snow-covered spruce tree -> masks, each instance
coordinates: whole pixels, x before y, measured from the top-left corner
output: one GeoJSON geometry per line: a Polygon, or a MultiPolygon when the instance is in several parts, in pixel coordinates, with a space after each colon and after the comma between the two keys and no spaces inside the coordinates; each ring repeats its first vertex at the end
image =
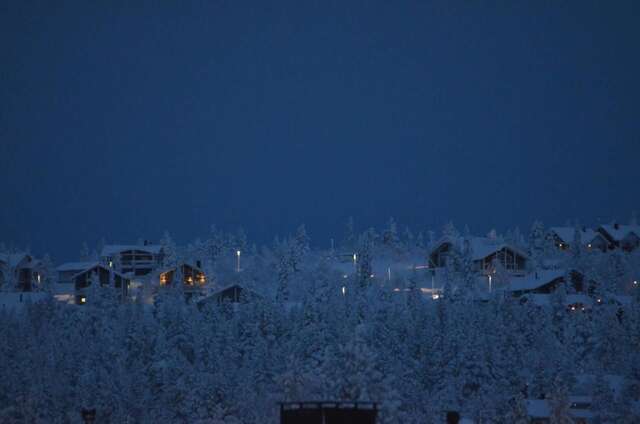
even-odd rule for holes
{"type": "Polygon", "coordinates": [[[345,231],[342,242],[342,249],[343,249],[349,252],[353,251],[356,247],[357,237],[355,231],[355,226],[353,217],[350,216],[347,221],[345,227],[345,231]]]}
{"type": "Polygon", "coordinates": [[[548,400],[550,408],[550,424],[571,424],[574,422],[570,415],[570,404],[568,396],[568,386],[560,378],[556,378],[552,392],[548,400]]]}
{"type": "Polygon", "coordinates": [[[546,232],[543,223],[539,221],[534,221],[529,234],[528,241],[528,251],[532,270],[536,270],[542,268],[542,262],[545,256],[546,232]]]}
{"type": "Polygon", "coordinates": [[[168,231],[165,231],[160,241],[163,250],[162,265],[167,268],[175,266],[178,262],[178,250],[176,245],[168,231]]]}

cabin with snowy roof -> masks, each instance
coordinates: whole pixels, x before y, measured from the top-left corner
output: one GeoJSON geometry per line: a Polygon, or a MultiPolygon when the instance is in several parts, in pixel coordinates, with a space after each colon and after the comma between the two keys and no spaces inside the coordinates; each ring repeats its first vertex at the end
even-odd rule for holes
{"type": "Polygon", "coordinates": [[[447,266],[447,263],[452,260],[454,253],[460,255],[468,248],[470,250],[475,269],[481,274],[486,275],[495,272],[495,267],[498,263],[509,273],[513,275],[523,275],[526,270],[528,256],[523,250],[507,243],[501,241],[495,238],[487,237],[454,238],[446,237],[437,242],[429,255],[429,267],[436,268],[441,268],[447,266]]]}
{"type": "Polygon", "coordinates": [[[134,245],[105,245],[100,255],[102,262],[124,274],[130,274],[134,276],[144,276],[149,274],[158,268],[162,264],[163,256],[163,246],[146,241],[142,244],[134,245]]]}
{"type": "Polygon", "coordinates": [[[579,231],[580,238],[583,248],[589,251],[595,250],[606,251],[608,247],[609,243],[605,237],[599,232],[589,228],[559,227],[551,227],[548,232],[547,237],[549,237],[559,251],[570,250],[576,236],[576,231],[579,231]]]}
{"type": "Polygon", "coordinates": [[[608,241],[610,249],[620,248],[625,251],[629,252],[637,249],[640,245],[640,225],[622,225],[615,222],[611,224],[602,225],[597,228],[597,231],[608,241]]]}
{"type": "Polygon", "coordinates": [[[4,291],[27,292],[36,290],[40,284],[42,279],[42,262],[36,259],[32,256],[22,251],[17,253],[6,253],[0,254],[0,286],[4,291]],[[4,287],[9,284],[13,287],[4,287]]]}
{"type": "Polygon", "coordinates": [[[182,281],[183,287],[185,291],[198,291],[202,290],[207,282],[207,278],[205,273],[199,266],[200,264],[195,265],[185,262],[181,262],[175,266],[165,268],[159,271],[158,276],[158,282],[160,286],[170,286],[176,283],[180,278],[182,281]]]}
{"type": "Polygon", "coordinates": [[[203,307],[209,304],[220,304],[225,303],[238,304],[244,301],[249,301],[253,299],[261,298],[261,296],[254,291],[247,288],[238,283],[234,283],[219,289],[199,302],[199,307],[203,307]]]}
{"type": "Polygon", "coordinates": [[[520,296],[524,294],[550,294],[556,291],[559,286],[567,283],[568,280],[567,292],[574,292],[578,293],[591,294],[596,283],[595,281],[585,281],[585,277],[581,272],[571,269],[558,269],[554,270],[541,270],[522,276],[516,276],[511,279],[508,288],[515,296],[520,296]]]}
{"type": "Polygon", "coordinates": [[[127,295],[130,282],[129,278],[117,271],[99,262],[74,262],[63,264],[57,268],[58,274],[58,284],[64,286],[68,289],[59,291],[73,292],[73,299],[76,304],[83,304],[86,302],[87,290],[93,282],[98,282],[101,287],[115,287],[123,298],[127,295]]]}

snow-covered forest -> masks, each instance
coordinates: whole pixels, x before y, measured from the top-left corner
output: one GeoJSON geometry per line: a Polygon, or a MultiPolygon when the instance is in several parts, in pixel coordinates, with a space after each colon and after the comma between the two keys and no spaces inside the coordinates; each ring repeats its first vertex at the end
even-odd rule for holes
{"type": "MultiPolygon", "coordinates": [[[[303,226],[267,246],[254,246],[242,231],[228,233],[214,228],[203,238],[179,247],[166,232],[161,239],[166,267],[181,261],[199,262],[207,277],[207,294],[235,283],[245,288],[239,303],[186,295],[182,284],[161,287],[147,281],[124,297],[112,287],[91,284],[83,306],[61,302],[52,296],[20,307],[0,307],[0,422],[81,423],[81,408],[96,408],[98,422],[277,423],[279,401],[340,400],[372,400],[380,403],[379,423],[443,423],[445,411],[457,411],[476,422],[526,423],[535,417],[535,400],[545,400],[543,417],[553,423],[570,423],[583,409],[588,423],[631,423],[640,421],[640,249],[592,248],[594,242],[580,239],[589,232],[575,226],[566,250],[541,223],[534,223],[530,231],[510,230],[502,236],[493,231],[481,240],[526,254],[526,266],[516,276],[496,260],[491,268],[476,268],[470,232],[448,224],[439,232],[412,232],[391,221],[382,228],[358,232],[350,220],[342,238],[316,248],[303,226]],[[522,289],[527,281],[549,272],[566,273],[548,294],[522,289]],[[447,264],[436,270],[429,258],[441,238],[462,240],[449,246],[447,264]],[[586,288],[567,283],[570,271],[581,274],[586,288]],[[590,405],[580,410],[580,398],[590,405]],[[520,288],[510,290],[517,280],[520,288]]],[[[57,283],[52,263],[35,290],[53,294],[57,283]]],[[[79,259],[101,261],[98,253],[85,245],[79,259]]],[[[5,277],[3,291],[12,290],[5,277]]]]}

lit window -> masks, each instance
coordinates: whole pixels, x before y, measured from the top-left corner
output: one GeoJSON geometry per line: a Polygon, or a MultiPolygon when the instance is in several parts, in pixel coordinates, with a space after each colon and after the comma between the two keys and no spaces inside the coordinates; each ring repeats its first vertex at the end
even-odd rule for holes
{"type": "Polygon", "coordinates": [[[86,304],[86,296],[85,298],[84,296],[80,298],[80,303],[84,304],[85,302],[86,304]]]}

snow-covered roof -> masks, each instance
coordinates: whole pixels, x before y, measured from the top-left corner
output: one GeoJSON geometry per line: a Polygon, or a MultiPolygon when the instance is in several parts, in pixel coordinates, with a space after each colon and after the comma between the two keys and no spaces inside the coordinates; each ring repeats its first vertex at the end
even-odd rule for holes
{"type": "Polygon", "coordinates": [[[463,251],[465,246],[465,242],[469,241],[469,246],[472,251],[472,258],[474,261],[481,260],[505,248],[515,252],[527,258],[527,253],[517,247],[496,238],[484,237],[458,237],[460,238],[442,237],[434,246],[433,252],[446,243],[454,245],[461,251],[463,251]]]}
{"type": "Polygon", "coordinates": [[[98,267],[102,268],[113,273],[114,274],[126,279],[130,278],[128,276],[105,266],[104,264],[96,262],[97,263],[94,263],[88,267],[80,270],[70,278],[74,279],[84,273],[85,273],[93,268],[98,267]]]}
{"type": "Polygon", "coordinates": [[[0,262],[5,264],[9,264],[10,266],[14,267],[18,265],[26,259],[30,260],[31,258],[27,253],[21,252],[13,253],[9,254],[5,253],[0,253],[0,262]]]}
{"type": "MultiPolygon", "coordinates": [[[[593,300],[589,296],[581,294],[570,294],[566,295],[564,304],[567,306],[577,304],[581,304],[585,306],[589,307],[593,305],[593,300]]],[[[521,298],[530,300],[534,305],[546,307],[551,306],[552,302],[551,301],[553,295],[549,294],[526,294],[521,298]]]]}
{"type": "MultiPolygon", "coordinates": [[[[570,244],[574,242],[576,227],[551,227],[548,231],[555,233],[564,243],[570,244]]],[[[588,228],[582,228],[584,229],[579,229],[582,243],[586,244],[592,242],[596,238],[601,236],[600,234],[592,229],[588,228]]]]}
{"type": "Polygon", "coordinates": [[[599,226],[614,240],[617,241],[621,241],[631,233],[635,234],[636,236],[640,237],[640,225],[630,225],[608,224],[599,226]]]}
{"type": "Polygon", "coordinates": [[[170,271],[174,271],[176,270],[178,266],[182,266],[185,265],[190,267],[200,272],[204,272],[201,268],[189,262],[180,262],[174,266],[166,267],[162,269],[161,268],[158,272],[162,274],[170,271]]]}
{"type": "Polygon", "coordinates": [[[96,260],[91,262],[69,262],[61,265],[56,268],[56,270],[61,272],[68,271],[83,271],[91,268],[99,264],[96,260]]]}
{"type": "Polygon", "coordinates": [[[162,250],[162,245],[154,244],[148,244],[146,245],[105,245],[101,253],[101,257],[108,257],[126,251],[134,250],[151,253],[152,254],[159,254],[162,250]]]}
{"type": "Polygon", "coordinates": [[[565,275],[566,270],[562,269],[558,269],[556,270],[540,270],[522,277],[512,277],[510,282],[509,289],[511,291],[527,291],[536,289],[545,285],[565,275]]]}
{"type": "Polygon", "coordinates": [[[546,418],[550,417],[551,409],[549,404],[547,400],[541,399],[526,399],[526,406],[527,414],[532,418],[546,418]]]}

